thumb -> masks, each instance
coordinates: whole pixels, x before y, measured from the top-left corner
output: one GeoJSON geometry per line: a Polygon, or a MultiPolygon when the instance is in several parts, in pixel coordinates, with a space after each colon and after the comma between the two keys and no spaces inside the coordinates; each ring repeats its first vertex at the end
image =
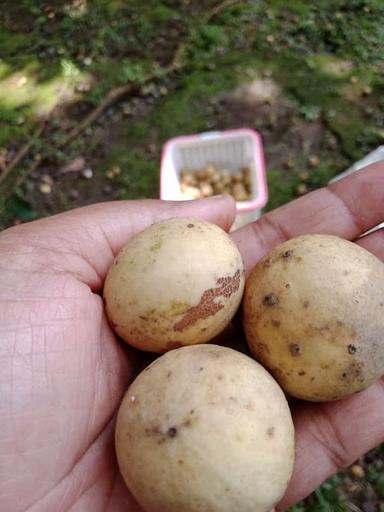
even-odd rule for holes
{"type": "Polygon", "coordinates": [[[190,201],[167,201],[153,200],[119,201],[97,204],[73,210],[67,212],[9,229],[2,235],[22,241],[23,246],[28,245],[39,249],[36,257],[49,266],[50,257],[54,258],[54,268],[67,271],[75,275],[96,291],[101,289],[106,274],[115,256],[131,237],[155,222],[168,218],[185,216],[201,218],[216,224],[226,230],[230,228],[234,220],[236,211],[233,199],[228,196],[218,196],[205,199],[190,201]],[[43,251],[44,259],[40,259],[43,251]]]}

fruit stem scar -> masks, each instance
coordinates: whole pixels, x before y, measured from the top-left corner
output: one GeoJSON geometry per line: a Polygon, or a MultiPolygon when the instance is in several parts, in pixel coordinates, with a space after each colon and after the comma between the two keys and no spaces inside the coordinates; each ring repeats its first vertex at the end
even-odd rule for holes
{"type": "Polygon", "coordinates": [[[273,293],[269,293],[271,294],[266,295],[263,300],[263,304],[269,306],[273,306],[279,303],[279,300],[277,296],[276,297],[273,293]]]}

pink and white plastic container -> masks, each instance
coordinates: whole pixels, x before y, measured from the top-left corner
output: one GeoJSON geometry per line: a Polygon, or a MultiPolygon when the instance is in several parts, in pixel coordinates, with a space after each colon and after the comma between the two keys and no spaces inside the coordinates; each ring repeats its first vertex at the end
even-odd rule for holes
{"type": "Polygon", "coordinates": [[[160,198],[164,200],[182,200],[191,199],[182,193],[180,186],[180,174],[183,169],[197,170],[205,168],[209,163],[220,169],[226,169],[230,172],[238,172],[241,167],[247,167],[251,170],[252,188],[252,196],[250,200],[236,203],[238,213],[249,212],[246,220],[252,220],[260,216],[261,210],[267,202],[268,196],[264,159],[263,147],[260,135],[255,131],[246,128],[221,131],[209,132],[172,138],[163,147],[161,163],[160,188],[160,198]]]}

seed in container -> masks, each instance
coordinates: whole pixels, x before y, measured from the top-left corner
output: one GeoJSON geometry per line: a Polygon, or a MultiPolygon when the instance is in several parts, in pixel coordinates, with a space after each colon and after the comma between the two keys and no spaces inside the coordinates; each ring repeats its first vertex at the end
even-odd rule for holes
{"type": "Polygon", "coordinates": [[[225,168],[217,169],[214,165],[210,164],[203,169],[183,169],[180,174],[180,182],[181,190],[184,195],[194,199],[211,196],[215,194],[229,194],[233,196],[236,201],[246,201],[251,199],[252,195],[252,188],[251,173],[249,167],[243,167],[236,172],[231,172],[225,168]]]}

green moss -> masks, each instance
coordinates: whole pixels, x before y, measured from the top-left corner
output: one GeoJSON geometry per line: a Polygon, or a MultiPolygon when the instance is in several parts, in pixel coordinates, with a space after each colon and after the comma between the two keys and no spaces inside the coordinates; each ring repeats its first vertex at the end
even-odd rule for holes
{"type": "Polygon", "coordinates": [[[297,176],[286,171],[275,169],[267,170],[267,179],[269,190],[269,200],[265,211],[271,210],[288,202],[296,196],[296,189],[300,181],[297,176]]]}

